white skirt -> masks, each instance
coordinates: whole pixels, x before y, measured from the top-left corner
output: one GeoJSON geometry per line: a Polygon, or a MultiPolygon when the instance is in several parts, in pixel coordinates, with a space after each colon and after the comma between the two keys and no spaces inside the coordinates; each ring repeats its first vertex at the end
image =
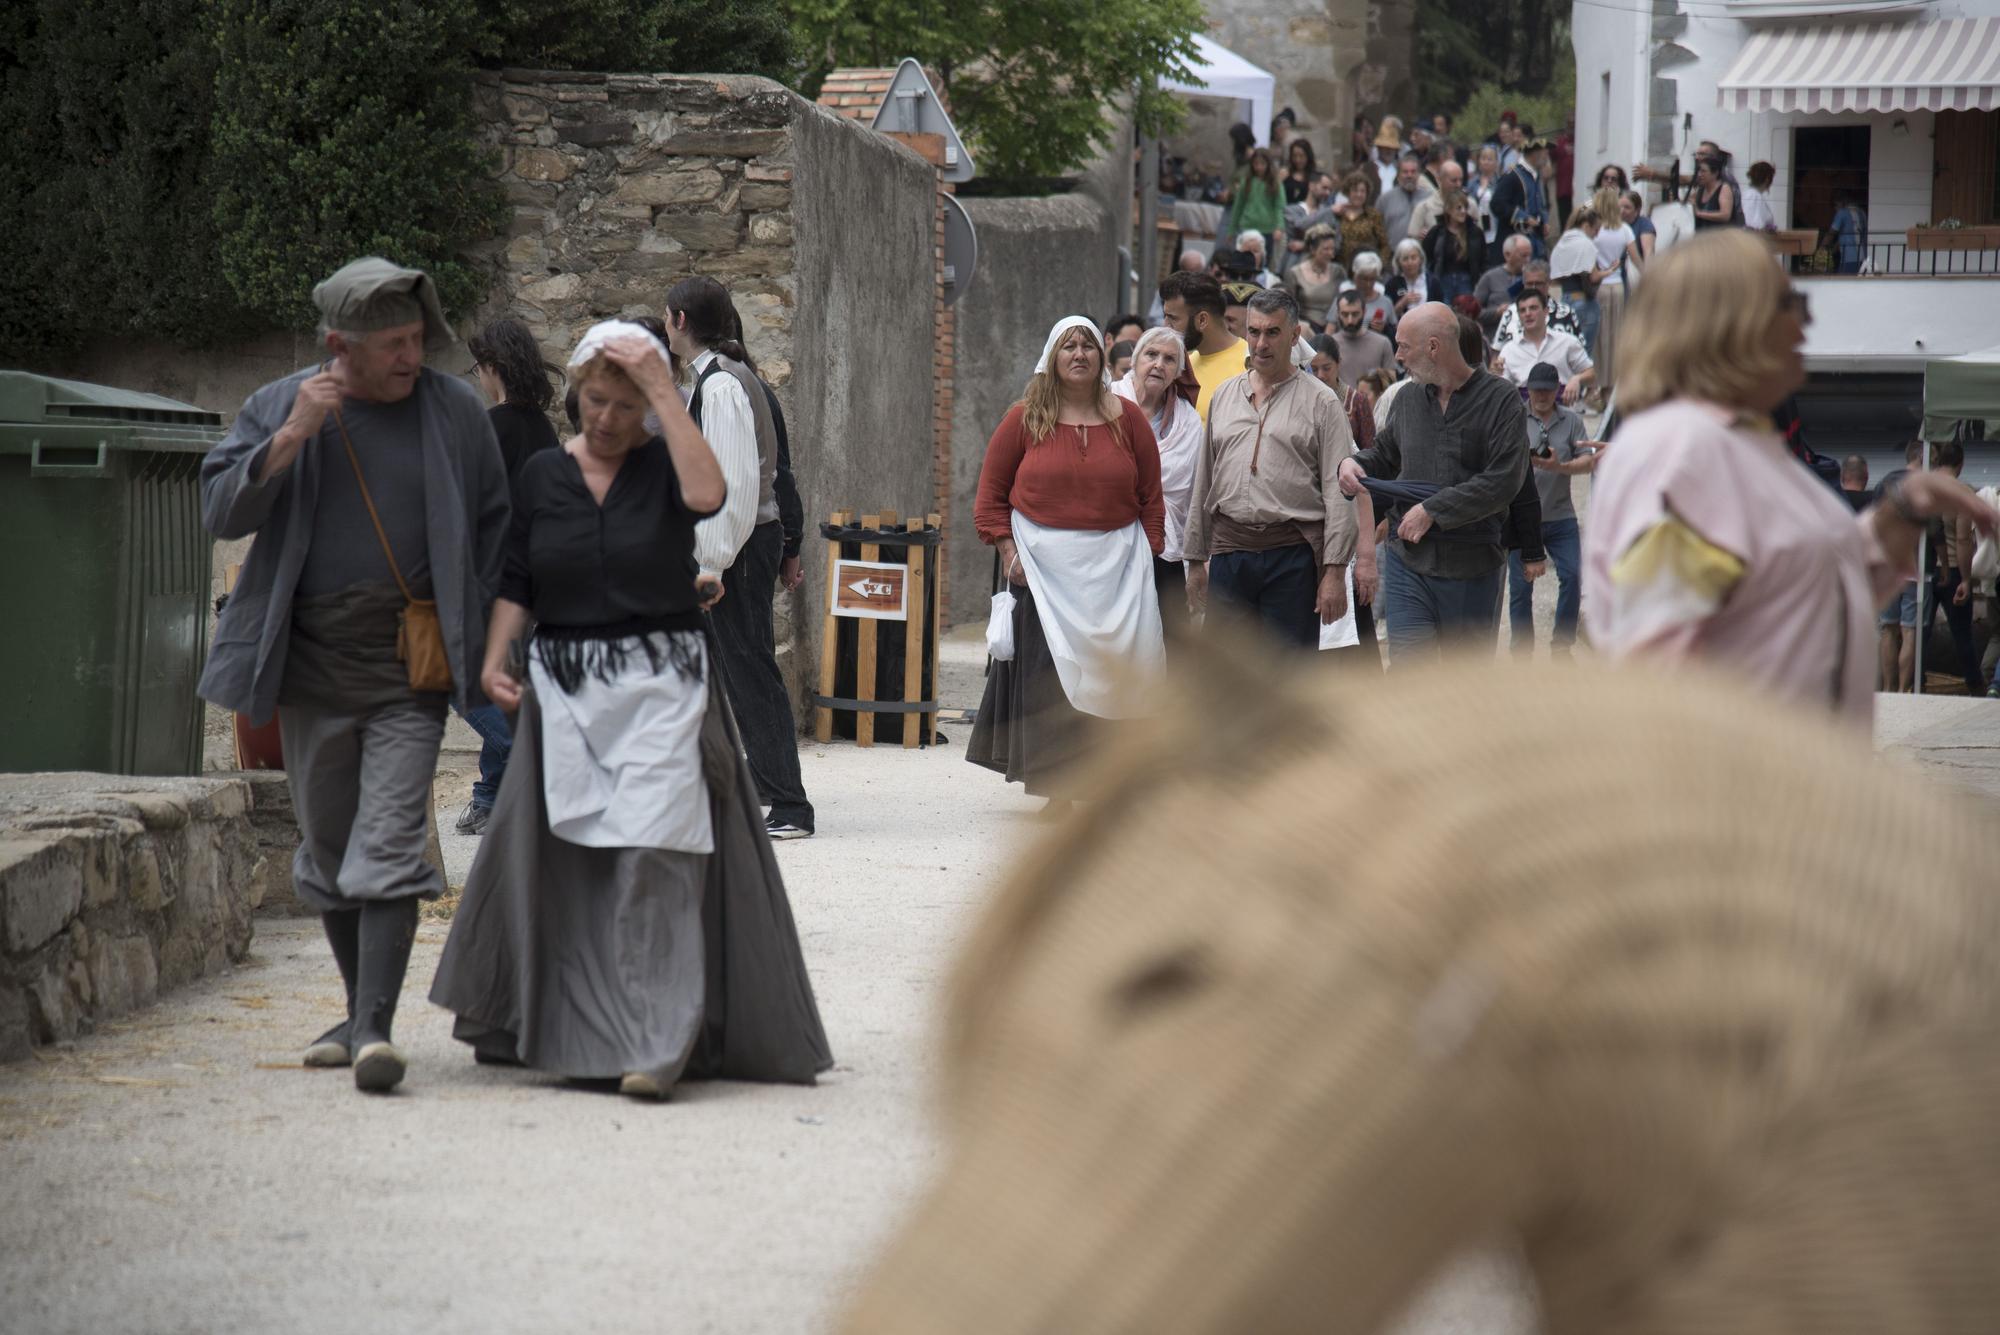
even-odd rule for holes
{"type": "MultiPolygon", "coordinates": [[[[624,667],[608,682],[587,674],[573,694],[563,691],[531,652],[530,671],[541,707],[544,796],[550,831],[563,841],[588,847],[647,848],[706,854],[714,849],[710,804],[700,760],[700,733],[709,695],[706,684],[667,665],[657,672],[638,636],[624,641],[624,667]]],[[[704,638],[697,632],[676,632],[694,641],[679,648],[692,651],[704,678],[711,669],[704,638]]],[[[668,658],[666,631],[649,636],[663,661],[668,658]]]]}
{"type": "Polygon", "coordinates": [[[1164,642],[1150,545],[1139,521],[1112,532],[1053,528],[1037,525],[1016,511],[1012,518],[1013,534],[1059,679],[1072,706],[1082,713],[1113,720],[1146,714],[1152,696],[1148,688],[1164,669],[1164,642]]]}

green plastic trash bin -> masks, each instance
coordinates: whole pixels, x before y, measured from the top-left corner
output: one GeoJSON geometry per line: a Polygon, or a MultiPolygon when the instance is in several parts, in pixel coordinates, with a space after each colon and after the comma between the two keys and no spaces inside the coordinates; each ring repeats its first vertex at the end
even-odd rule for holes
{"type": "Polygon", "coordinates": [[[0,772],[78,770],[147,775],[197,774],[202,764],[203,709],[194,692],[207,647],[212,545],[201,523],[198,473],[203,457],[224,436],[221,415],[162,397],[13,371],[0,371],[0,677],[0,772]]]}

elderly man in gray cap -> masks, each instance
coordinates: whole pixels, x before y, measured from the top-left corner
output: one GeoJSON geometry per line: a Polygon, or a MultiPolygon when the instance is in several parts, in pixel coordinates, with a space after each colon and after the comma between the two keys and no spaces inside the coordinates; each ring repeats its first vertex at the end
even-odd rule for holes
{"type": "Polygon", "coordinates": [[[356,1087],[382,1093],[401,1083],[407,1065],[390,1032],[414,936],[419,898],[440,894],[443,878],[425,860],[428,795],[450,702],[477,703],[486,613],[499,573],[510,508],[505,468],[483,401],[470,384],[424,367],[424,356],[452,339],[429,275],[370,257],[349,264],[313,290],[328,360],[262,387],[246,400],[226,439],[206,458],[201,472],[205,524],[219,538],[257,537],[220,619],[200,686],[203,698],[262,722],[281,706],[281,738],[302,842],[292,869],[300,898],[319,911],[347,992],[348,1018],[306,1050],[307,1065],[353,1065],[356,1087]]]}

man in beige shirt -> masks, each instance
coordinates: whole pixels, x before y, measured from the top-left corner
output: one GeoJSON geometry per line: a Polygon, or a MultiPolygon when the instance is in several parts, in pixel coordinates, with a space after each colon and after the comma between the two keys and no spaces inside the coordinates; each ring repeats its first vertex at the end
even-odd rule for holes
{"type": "MultiPolygon", "coordinates": [[[[1221,601],[1253,616],[1285,642],[1317,650],[1320,626],[1339,620],[1347,611],[1346,567],[1355,559],[1358,531],[1354,505],[1338,490],[1338,464],[1353,453],[1352,435],[1338,395],[1311,375],[1300,374],[1291,357],[1298,334],[1297,308],[1287,293],[1269,290],[1250,299],[1245,317],[1249,370],[1218,388],[1211,402],[1206,441],[1197,460],[1185,542],[1190,610],[1202,611],[1211,585],[1221,601]]],[[[1371,561],[1356,567],[1356,599],[1371,602],[1375,577],[1371,561]]]]}

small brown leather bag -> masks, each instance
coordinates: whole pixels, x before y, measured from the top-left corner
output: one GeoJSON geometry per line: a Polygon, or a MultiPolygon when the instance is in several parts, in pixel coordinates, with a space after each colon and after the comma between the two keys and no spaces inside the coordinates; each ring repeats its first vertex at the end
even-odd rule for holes
{"type": "Polygon", "coordinates": [[[406,604],[399,617],[397,656],[405,665],[411,689],[426,692],[446,692],[452,689],[453,678],[435,600],[416,600],[403,577],[369,491],[358,458],[337,407],[332,414],[343,441],[363,499],[392,572],[406,604]]]}

